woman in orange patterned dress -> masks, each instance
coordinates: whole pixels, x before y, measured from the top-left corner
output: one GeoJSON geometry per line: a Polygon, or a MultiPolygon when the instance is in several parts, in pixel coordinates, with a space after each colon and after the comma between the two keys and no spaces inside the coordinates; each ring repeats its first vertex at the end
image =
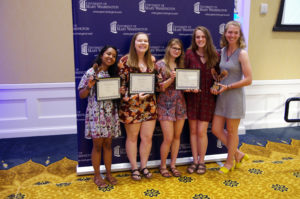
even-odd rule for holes
{"type": "Polygon", "coordinates": [[[147,168],[147,163],[150,153],[152,145],[152,138],[155,126],[157,116],[156,109],[156,98],[154,94],[146,94],[142,93],[136,94],[129,94],[128,90],[129,86],[129,73],[149,73],[154,72],[154,63],[155,59],[151,54],[149,47],[149,36],[145,33],[139,32],[134,35],[131,41],[129,53],[120,59],[119,66],[119,73],[123,90],[119,112],[120,122],[124,123],[126,131],[126,152],[131,165],[131,175],[133,180],[141,180],[141,174],[147,178],[151,178],[152,174],[147,168]],[[140,162],[140,170],[138,170],[137,159],[137,143],[139,134],[141,140],[139,148],[140,162]]]}

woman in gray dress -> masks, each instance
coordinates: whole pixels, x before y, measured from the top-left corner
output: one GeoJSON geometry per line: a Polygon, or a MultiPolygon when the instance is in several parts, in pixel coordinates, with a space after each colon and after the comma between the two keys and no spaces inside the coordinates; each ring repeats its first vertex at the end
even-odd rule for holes
{"type": "Polygon", "coordinates": [[[239,123],[241,118],[244,118],[245,114],[245,96],[243,87],[252,84],[252,75],[250,63],[247,51],[244,49],[246,45],[245,44],[243,33],[242,34],[240,23],[235,21],[231,21],[226,24],[224,32],[221,39],[221,48],[222,46],[220,67],[221,71],[225,70],[228,72],[228,76],[219,83],[220,87],[220,90],[211,89],[212,94],[218,95],[214,117],[213,116],[212,130],[213,134],[225,144],[228,150],[228,154],[227,159],[223,167],[219,168],[221,173],[227,173],[235,168],[240,167],[242,162],[250,158],[247,155],[237,149],[239,141],[238,132],[239,123]],[[226,122],[226,129],[223,128],[226,122]]]}

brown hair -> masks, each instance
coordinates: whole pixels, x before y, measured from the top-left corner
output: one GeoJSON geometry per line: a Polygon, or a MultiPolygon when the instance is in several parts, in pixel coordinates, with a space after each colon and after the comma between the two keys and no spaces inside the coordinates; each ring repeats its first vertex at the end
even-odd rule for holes
{"type": "Polygon", "coordinates": [[[246,45],[243,33],[241,29],[241,26],[239,22],[235,21],[229,21],[225,26],[225,28],[221,38],[220,44],[221,48],[229,46],[228,45],[228,41],[226,39],[225,35],[230,25],[232,25],[238,27],[240,32],[240,37],[238,41],[238,47],[241,48],[245,48],[246,46],[246,45]]]}
{"type": "Polygon", "coordinates": [[[137,53],[135,47],[135,42],[137,37],[142,34],[146,35],[148,39],[149,44],[148,49],[145,54],[144,57],[146,63],[148,68],[149,68],[152,72],[154,68],[154,64],[152,59],[152,55],[150,49],[150,44],[149,37],[146,33],[142,32],[137,32],[139,33],[134,34],[131,41],[130,46],[127,63],[130,67],[137,68],[137,69],[139,68],[138,63],[138,58],[137,53]]]}
{"type": "Polygon", "coordinates": [[[198,31],[199,30],[203,32],[206,38],[206,44],[204,47],[204,54],[206,61],[207,67],[211,68],[215,66],[218,62],[219,61],[219,57],[215,47],[213,43],[212,37],[209,30],[205,27],[203,26],[199,26],[195,28],[193,32],[191,46],[188,48],[191,49],[195,54],[198,48],[198,47],[195,40],[196,38],[196,31],[198,31]]]}
{"type": "Polygon", "coordinates": [[[168,75],[170,74],[171,70],[169,65],[170,57],[170,50],[173,45],[179,45],[181,49],[181,53],[180,56],[175,59],[175,62],[178,68],[184,68],[184,52],[183,45],[181,40],[177,38],[173,38],[170,40],[169,41],[165,50],[165,54],[163,59],[165,62],[167,67],[165,68],[167,69],[166,71],[168,75]]]}

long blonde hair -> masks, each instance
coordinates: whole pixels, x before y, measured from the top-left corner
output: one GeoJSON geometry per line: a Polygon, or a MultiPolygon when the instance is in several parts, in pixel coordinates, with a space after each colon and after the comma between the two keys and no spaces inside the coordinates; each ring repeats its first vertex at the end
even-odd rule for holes
{"type": "Polygon", "coordinates": [[[177,44],[178,45],[179,45],[181,49],[181,53],[180,56],[175,59],[175,62],[178,68],[184,68],[184,52],[183,45],[181,40],[177,38],[172,38],[168,43],[166,48],[164,57],[163,59],[166,64],[166,72],[169,76],[171,72],[170,64],[169,66],[170,58],[170,51],[172,46],[177,44]]]}
{"type": "Polygon", "coordinates": [[[145,54],[144,57],[148,69],[149,67],[150,71],[153,71],[154,69],[154,64],[152,59],[152,55],[150,49],[150,42],[149,37],[146,33],[142,32],[139,32],[133,35],[130,45],[130,46],[127,63],[127,65],[134,68],[139,69],[138,62],[138,58],[137,53],[135,47],[135,42],[137,37],[142,34],[146,35],[148,39],[149,44],[148,49],[145,54]]]}
{"type": "Polygon", "coordinates": [[[203,32],[206,38],[206,44],[204,47],[204,55],[206,60],[206,64],[208,68],[212,68],[218,63],[219,59],[219,57],[215,47],[213,43],[213,40],[209,30],[205,27],[203,26],[199,26],[194,29],[192,39],[191,46],[188,48],[191,49],[195,54],[198,48],[198,47],[195,40],[196,38],[196,31],[198,31],[199,30],[203,32]]]}
{"type": "Polygon", "coordinates": [[[238,47],[241,48],[245,48],[246,46],[246,45],[243,33],[241,29],[241,26],[239,22],[235,21],[230,21],[225,25],[225,29],[222,35],[220,43],[221,48],[226,47],[228,46],[228,42],[225,36],[226,33],[230,25],[232,25],[238,27],[240,32],[240,37],[238,41],[238,47]]]}

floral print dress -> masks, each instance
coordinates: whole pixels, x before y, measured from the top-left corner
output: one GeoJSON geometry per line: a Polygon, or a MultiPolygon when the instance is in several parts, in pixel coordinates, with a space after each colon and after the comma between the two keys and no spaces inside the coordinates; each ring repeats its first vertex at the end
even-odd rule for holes
{"type": "MultiPolygon", "coordinates": [[[[95,86],[90,91],[88,98],[88,102],[86,110],[85,121],[85,139],[98,138],[106,138],[117,137],[121,135],[120,125],[119,121],[118,110],[117,106],[112,100],[98,101],[97,102],[96,97],[95,86]]],[[[93,68],[90,68],[83,76],[79,84],[78,89],[79,90],[87,86],[89,77],[95,75],[95,72],[93,68]]],[[[107,71],[100,71],[98,74],[98,78],[110,77],[107,71]]]]}
{"type": "MultiPolygon", "coordinates": [[[[160,92],[157,100],[158,120],[162,120],[175,121],[179,119],[186,119],[187,117],[186,108],[186,104],[184,96],[183,91],[175,89],[175,83],[173,82],[164,92],[160,92]]],[[[165,62],[161,60],[156,63],[155,67],[156,71],[160,71],[159,74],[160,74],[162,78],[162,82],[166,81],[169,77],[169,76],[166,72],[166,66],[165,62]]]]}
{"type": "MultiPolygon", "coordinates": [[[[143,73],[139,70],[134,68],[127,65],[128,56],[125,56],[120,59],[119,65],[118,63],[119,69],[119,74],[121,78],[121,82],[122,86],[125,86],[127,95],[129,99],[130,100],[126,101],[122,98],[126,95],[122,95],[121,101],[120,103],[119,114],[120,120],[122,123],[129,124],[138,123],[151,120],[155,120],[157,118],[156,107],[156,98],[155,94],[151,94],[145,99],[141,100],[137,94],[132,95],[128,94],[129,82],[129,75],[131,72],[138,73],[143,73]]],[[[146,72],[152,72],[148,70],[147,70],[146,72]]]]}

